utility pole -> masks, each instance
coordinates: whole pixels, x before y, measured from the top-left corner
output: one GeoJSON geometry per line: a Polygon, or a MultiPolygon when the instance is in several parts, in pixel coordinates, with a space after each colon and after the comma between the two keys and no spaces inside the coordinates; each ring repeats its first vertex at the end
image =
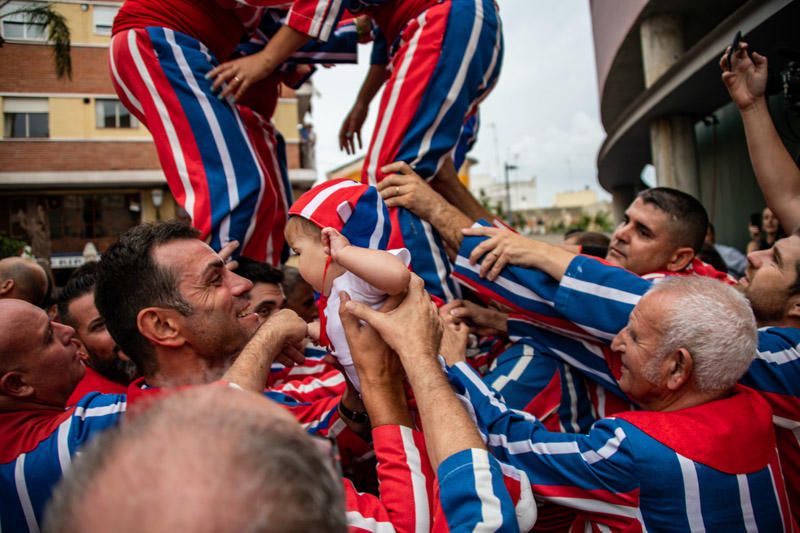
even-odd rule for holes
{"type": "Polygon", "coordinates": [[[518,169],[518,166],[510,163],[506,162],[504,166],[505,174],[506,204],[506,222],[509,224],[513,224],[512,220],[511,197],[509,174],[510,171],[518,169]]]}

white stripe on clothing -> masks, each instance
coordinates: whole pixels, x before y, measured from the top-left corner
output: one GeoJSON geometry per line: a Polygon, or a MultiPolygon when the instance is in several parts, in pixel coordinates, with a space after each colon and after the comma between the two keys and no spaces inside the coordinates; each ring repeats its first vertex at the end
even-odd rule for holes
{"type": "Polygon", "coordinates": [[[121,78],[117,70],[116,63],[114,59],[114,54],[115,44],[117,40],[116,38],[112,38],[109,45],[109,63],[112,74],[116,83],[121,89],[132,106],[138,111],[141,116],[144,116],[144,112],[140,103],[121,78]]]}
{"type": "Polygon", "coordinates": [[[485,450],[471,449],[470,451],[472,458],[475,485],[475,489],[481,503],[481,511],[482,521],[476,524],[473,529],[473,532],[492,532],[499,531],[503,524],[503,520],[500,500],[494,493],[492,484],[492,480],[489,457],[485,450]]]}
{"type": "Polygon", "coordinates": [[[128,30],[128,48],[137,70],[149,92],[162,123],[173,157],[178,175],[184,190],[185,198],[184,208],[193,220],[197,220],[197,213],[195,213],[195,192],[190,181],[187,167],[177,134],[168,111],[149,73],[139,50],[136,30],[128,30]]]}
{"type": "Polygon", "coordinates": [[[701,509],[700,500],[699,483],[695,466],[693,461],[681,455],[676,453],[679,463],[683,479],[685,504],[687,517],[691,532],[705,532],[705,528],[701,509]]]}
{"type": "Polygon", "coordinates": [[[22,452],[17,459],[14,472],[16,490],[21,504],[28,528],[29,533],[39,533],[39,526],[37,521],[35,515],[28,491],[25,476],[25,470],[24,466],[25,462],[26,454],[22,452]]]}
{"type": "Polygon", "coordinates": [[[736,476],[738,485],[740,504],[745,528],[748,533],[757,532],[758,528],[755,519],[748,482],[746,474],[737,474],[736,476]]]}
{"type": "Polygon", "coordinates": [[[641,295],[605,286],[574,278],[565,275],[559,283],[563,286],[576,291],[600,297],[625,304],[636,305],[641,298],[641,295]]]}
{"type": "Polygon", "coordinates": [[[330,186],[316,194],[308,204],[303,209],[300,214],[303,218],[310,218],[323,202],[335,192],[341,189],[361,186],[359,182],[343,181],[331,186],[330,186]]]}
{"type": "Polygon", "coordinates": [[[347,523],[350,528],[357,528],[366,531],[377,533],[395,533],[395,529],[390,522],[379,522],[376,518],[363,516],[359,511],[346,511],[346,517],[347,523]]]}
{"type": "Polygon", "coordinates": [[[72,422],[72,416],[59,425],[57,436],[57,446],[59,462],[61,468],[62,474],[65,474],[71,464],[71,459],[68,440],[72,422]]]}
{"type": "Polygon", "coordinates": [[[414,505],[415,531],[422,533],[427,533],[430,529],[430,504],[428,500],[426,486],[426,480],[422,470],[422,463],[420,453],[413,438],[413,434],[412,429],[404,426],[399,426],[401,439],[410,476],[414,505]]]}
{"type": "Polygon", "coordinates": [[[528,345],[523,345],[523,350],[522,354],[518,359],[508,374],[499,376],[492,384],[492,388],[499,392],[509,383],[518,380],[532,361],[534,356],[534,351],[532,347],[528,345]]]}

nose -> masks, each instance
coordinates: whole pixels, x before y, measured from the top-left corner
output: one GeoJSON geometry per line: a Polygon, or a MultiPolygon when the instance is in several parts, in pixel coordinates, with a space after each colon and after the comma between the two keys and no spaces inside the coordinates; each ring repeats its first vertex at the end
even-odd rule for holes
{"type": "Polygon", "coordinates": [[[624,242],[628,242],[629,238],[629,233],[631,224],[623,221],[618,225],[616,229],[612,235],[612,241],[616,240],[624,242]]]}
{"type": "Polygon", "coordinates": [[[54,331],[54,335],[61,341],[64,346],[68,345],[75,337],[75,330],[70,326],[54,321],[52,325],[54,331]]]}
{"type": "Polygon", "coordinates": [[[228,272],[232,277],[231,290],[234,295],[239,296],[248,293],[253,287],[253,283],[249,280],[232,272],[228,272]]]}
{"type": "Polygon", "coordinates": [[[747,259],[749,266],[755,269],[761,268],[759,267],[763,265],[765,258],[771,254],[770,250],[756,250],[747,255],[747,259]]]}
{"type": "Polygon", "coordinates": [[[621,350],[622,344],[622,339],[623,331],[621,331],[613,338],[610,346],[613,351],[617,352],[621,350]]]}

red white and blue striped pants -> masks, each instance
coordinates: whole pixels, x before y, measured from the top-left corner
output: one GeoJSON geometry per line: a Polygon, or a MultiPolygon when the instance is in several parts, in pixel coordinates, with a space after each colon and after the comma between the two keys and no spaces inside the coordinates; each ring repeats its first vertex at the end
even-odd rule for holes
{"type": "MultiPolygon", "coordinates": [[[[406,161],[424,179],[432,179],[456,147],[464,122],[496,84],[502,63],[503,47],[501,25],[493,0],[446,0],[431,7],[407,24],[395,46],[390,63],[391,75],[385,86],[373,135],[362,172],[362,181],[374,184],[384,178],[379,168],[395,161],[406,161]]],[[[430,225],[404,209],[398,209],[391,217],[399,225],[405,245],[412,253],[411,268],[425,279],[428,291],[446,301],[458,296],[458,289],[450,278],[451,267],[438,234],[430,225]]]]}
{"type": "Polygon", "coordinates": [[[173,196],[191,217],[193,224],[216,250],[234,238],[241,243],[239,251],[242,255],[276,265],[280,263],[284,245],[283,230],[292,193],[279,151],[278,134],[268,119],[247,107],[220,100],[211,92],[211,81],[204,77],[219,62],[205,45],[192,37],[166,28],[149,27],[124,31],[112,36],[109,64],[114,87],[122,102],[149,130],[154,140],[160,162],[173,196]]]}

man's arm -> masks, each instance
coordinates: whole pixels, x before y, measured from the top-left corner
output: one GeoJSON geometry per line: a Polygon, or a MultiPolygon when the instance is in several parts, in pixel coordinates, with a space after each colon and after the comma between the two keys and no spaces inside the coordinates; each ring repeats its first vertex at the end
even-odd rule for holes
{"type": "Polygon", "coordinates": [[[356,150],[355,140],[358,140],[358,149],[362,148],[361,130],[368,113],[370,104],[377,93],[388,77],[388,72],[385,64],[372,64],[369,69],[360,89],[353,106],[343,121],[339,134],[339,148],[349,154],[355,154],[356,150]]]}
{"type": "Polygon", "coordinates": [[[284,353],[300,363],[303,359],[302,353],[295,346],[305,338],[308,325],[291,310],[284,309],[273,315],[263,323],[221,379],[233,383],[244,389],[259,393],[263,391],[266,385],[272,363],[279,354],[284,353]]]}
{"type": "Polygon", "coordinates": [[[376,186],[388,207],[402,207],[407,209],[417,216],[431,224],[439,232],[447,247],[447,252],[452,260],[455,256],[455,251],[459,249],[463,236],[461,230],[472,225],[473,220],[447,201],[419,176],[415,173],[407,163],[401,161],[389,164],[381,168],[381,172],[389,174],[376,186]]]}
{"type": "Polygon", "coordinates": [[[777,216],[786,232],[790,233],[800,225],[800,170],[778,135],[770,115],[765,95],[767,80],[767,58],[755,52],[749,53],[747,44],[743,42],[733,56],[732,66],[728,65],[726,52],[719,61],[723,71],[722,79],[733,101],[739,109],[744,126],[748,148],[755,175],[769,207],[777,216]]]}

